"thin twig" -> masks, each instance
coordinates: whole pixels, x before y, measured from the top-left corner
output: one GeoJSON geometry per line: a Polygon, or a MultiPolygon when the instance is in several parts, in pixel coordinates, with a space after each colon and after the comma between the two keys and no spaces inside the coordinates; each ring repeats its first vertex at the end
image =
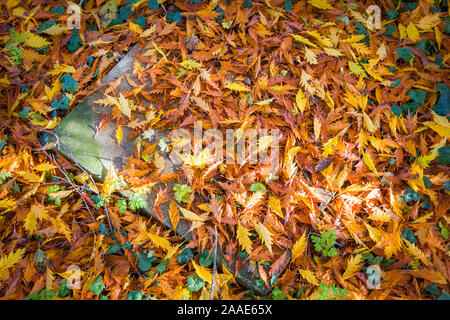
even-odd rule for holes
{"type": "Polygon", "coordinates": [[[213,293],[215,282],[216,265],[217,249],[217,226],[215,226],[215,236],[214,253],[213,267],[212,278],[212,282],[210,292],[210,300],[214,299],[213,298],[213,293]]]}
{"type": "MultiPolygon", "coordinates": [[[[96,183],[92,177],[87,171],[83,169],[81,165],[79,165],[75,158],[70,150],[69,151],[72,156],[72,159],[76,166],[83,172],[87,175],[95,188],[96,191],[100,196],[100,192],[96,184],[96,183]]],[[[113,229],[112,226],[110,218],[109,211],[105,202],[104,207],[105,211],[109,227],[109,231],[112,232],[113,229]]]]}
{"type": "Polygon", "coordinates": [[[97,221],[96,220],[94,216],[89,207],[88,203],[87,203],[83,194],[78,188],[70,179],[66,173],[58,164],[54,158],[45,151],[43,151],[44,154],[52,160],[52,161],[58,168],[63,174],[66,178],[68,182],[81,197],[86,207],[86,208],[90,215],[93,221],[97,221]]]}

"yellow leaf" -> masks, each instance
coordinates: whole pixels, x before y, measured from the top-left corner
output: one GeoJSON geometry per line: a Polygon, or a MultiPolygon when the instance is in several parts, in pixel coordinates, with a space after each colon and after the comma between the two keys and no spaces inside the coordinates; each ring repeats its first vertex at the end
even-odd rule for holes
{"type": "Polygon", "coordinates": [[[440,13],[438,12],[431,15],[428,15],[421,18],[417,24],[417,26],[421,29],[428,31],[431,31],[431,28],[435,27],[441,23],[440,13]]]}
{"type": "Polygon", "coordinates": [[[376,243],[378,243],[380,241],[381,237],[381,235],[379,231],[375,228],[371,226],[365,222],[364,223],[369,233],[370,238],[376,243]]]}
{"type": "Polygon", "coordinates": [[[192,262],[192,263],[195,269],[197,275],[205,281],[209,283],[212,283],[212,275],[211,271],[207,268],[197,264],[193,259],[192,262]]]}
{"type": "Polygon", "coordinates": [[[373,172],[378,174],[377,170],[371,158],[368,153],[363,152],[363,160],[367,167],[373,172]]]}
{"type": "Polygon", "coordinates": [[[406,30],[407,32],[408,37],[411,41],[416,42],[419,40],[420,40],[420,35],[417,29],[413,23],[409,23],[406,30]]]}
{"type": "Polygon", "coordinates": [[[314,65],[314,64],[318,64],[317,57],[315,53],[311,50],[306,47],[305,48],[305,58],[308,63],[314,65]]]}
{"type": "Polygon", "coordinates": [[[291,35],[294,39],[295,40],[302,43],[310,46],[314,48],[318,48],[319,47],[306,38],[303,37],[299,35],[291,34],[291,35]]]}
{"type": "Polygon", "coordinates": [[[21,171],[17,172],[17,174],[27,182],[30,183],[36,183],[41,182],[41,177],[40,177],[35,174],[31,172],[21,171]]]}
{"type": "Polygon", "coordinates": [[[296,95],[296,102],[299,109],[302,114],[303,114],[307,104],[307,99],[303,92],[301,88],[300,87],[296,95]]]}
{"type": "Polygon", "coordinates": [[[429,163],[435,159],[438,156],[433,154],[430,154],[426,155],[418,156],[414,162],[420,167],[424,169],[426,169],[429,167],[429,163]]]}
{"type": "Polygon", "coordinates": [[[123,132],[122,127],[120,124],[116,131],[116,138],[117,142],[119,145],[119,147],[122,140],[123,136],[123,132]]]}
{"type": "Polygon", "coordinates": [[[202,66],[202,64],[193,59],[187,59],[180,63],[180,65],[187,69],[192,70],[203,67],[202,66]]]}
{"type": "Polygon", "coordinates": [[[339,136],[337,134],[336,136],[328,140],[322,147],[323,151],[322,153],[323,157],[328,157],[329,155],[333,155],[335,152],[338,141],[339,136]]]}
{"type": "Polygon", "coordinates": [[[343,42],[348,43],[357,43],[366,37],[365,36],[364,34],[360,35],[353,35],[350,37],[346,39],[342,40],[343,42]]]}
{"type": "Polygon", "coordinates": [[[43,33],[54,36],[58,36],[67,32],[71,30],[65,26],[61,26],[58,24],[56,24],[42,31],[42,33],[43,33]]]}
{"type": "Polygon", "coordinates": [[[359,269],[362,265],[361,263],[362,257],[359,253],[358,255],[354,256],[351,257],[347,264],[347,267],[343,275],[343,280],[346,280],[354,276],[359,269]]]}
{"type": "Polygon", "coordinates": [[[438,45],[438,50],[442,49],[441,48],[442,38],[442,34],[437,26],[435,26],[435,33],[436,41],[438,45]]]}
{"type": "Polygon", "coordinates": [[[363,77],[363,78],[366,77],[366,73],[362,67],[359,64],[352,61],[348,61],[349,69],[350,67],[350,72],[355,75],[363,77]]]}
{"type": "Polygon", "coordinates": [[[6,5],[8,9],[11,9],[17,7],[21,1],[22,0],[7,0],[6,5]]]}
{"type": "Polygon", "coordinates": [[[368,218],[369,219],[375,221],[385,222],[389,222],[391,220],[391,216],[388,213],[381,209],[377,207],[376,206],[373,210],[373,211],[368,218]]]}
{"type": "Polygon", "coordinates": [[[33,235],[34,231],[38,230],[37,229],[37,219],[33,211],[31,210],[27,215],[24,222],[24,228],[29,232],[30,236],[33,235]]]}
{"type": "Polygon", "coordinates": [[[186,209],[179,206],[180,207],[178,207],[181,212],[186,219],[192,221],[197,221],[202,222],[206,219],[202,217],[191,211],[186,209]]]}
{"type": "Polygon", "coordinates": [[[248,254],[250,254],[252,249],[252,244],[251,240],[249,236],[250,233],[249,233],[248,229],[243,226],[242,226],[240,222],[238,222],[237,233],[237,238],[240,245],[248,254]]]}
{"type": "Polygon", "coordinates": [[[129,30],[132,35],[142,35],[143,31],[140,25],[138,25],[130,21],[129,22],[129,30]]]}
{"type": "Polygon", "coordinates": [[[179,218],[179,211],[174,199],[172,201],[169,207],[169,216],[171,221],[172,227],[172,229],[176,230],[178,224],[179,218]]]}
{"type": "Polygon", "coordinates": [[[273,136],[271,135],[266,135],[268,136],[263,136],[258,139],[258,147],[257,152],[259,153],[264,150],[268,149],[271,145],[273,141],[273,136]]]}
{"type": "Polygon", "coordinates": [[[251,90],[249,89],[243,85],[239,83],[232,82],[228,82],[224,87],[230,90],[241,92],[248,92],[251,90]]]}
{"type": "Polygon", "coordinates": [[[50,44],[50,42],[46,40],[48,39],[42,37],[38,35],[32,34],[31,32],[27,32],[23,35],[25,35],[24,45],[27,46],[40,49],[50,44]]]}
{"type": "Polygon", "coordinates": [[[17,201],[12,198],[9,199],[0,199],[0,208],[2,208],[7,209],[2,212],[3,213],[8,212],[14,210],[16,207],[17,201]]]}
{"type": "Polygon", "coordinates": [[[76,71],[74,67],[66,64],[58,65],[60,64],[56,63],[53,68],[53,69],[46,73],[46,75],[56,76],[57,75],[64,73],[73,73],[76,71]]]}
{"type": "Polygon", "coordinates": [[[370,133],[374,133],[375,129],[376,129],[372,121],[368,115],[364,112],[363,113],[364,122],[364,126],[370,133]]]}
{"type": "Polygon", "coordinates": [[[131,119],[131,110],[127,99],[120,93],[118,101],[118,105],[117,103],[116,105],[122,113],[131,119]]]}
{"type": "Polygon", "coordinates": [[[296,241],[297,242],[293,245],[292,252],[292,260],[294,260],[302,255],[306,249],[307,244],[306,239],[306,231],[300,238],[300,239],[296,241]]]}
{"type": "Polygon", "coordinates": [[[386,47],[385,48],[385,43],[383,42],[378,49],[376,53],[377,53],[378,56],[382,61],[385,57],[386,59],[387,54],[386,47]]]}
{"type": "Polygon", "coordinates": [[[321,45],[322,46],[330,48],[334,45],[333,44],[330,39],[322,36],[318,31],[314,30],[309,30],[305,32],[307,33],[307,34],[315,38],[321,45]]]}
{"type": "Polygon", "coordinates": [[[19,7],[12,10],[12,12],[13,16],[18,17],[23,17],[25,13],[25,9],[21,7],[19,7]]]}
{"type": "Polygon", "coordinates": [[[432,264],[428,258],[426,258],[425,254],[414,244],[405,239],[402,240],[406,243],[406,248],[409,254],[413,255],[414,257],[419,259],[427,266],[432,266],[432,264]]]}
{"type": "Polygon", "coordinates": [[[75,275],[82,277],[85,273],[85,272],[77,268],[71,268],[73,269],[68,269],[68,270],[62,273],[56,273],[60,276],[65,279],[70,280],[68,279],[73,279],[75,275]]]}
{"type": "Polygon", "coordinates": [[[261,223],[259,222],[255,224],[255,229],[259,236],[263,244],[265,244],[267,248],[268,248],[270,253],[272,253],[272,233],[261,223]]]}
{"type": "Polygon", "coordinates": [[[41,171],[48,171],[57,168],[55,165],[49,162],[44,162],[34,167],[34,170],[41,171]]]}
{"type": "Polygon", "coordinates": [[[1,272],[8,269],[12,267],[20,261],[22,257],[25,252],[25,248],[21,248],[14,252],[12,252],[8,255],[3,256],[0,260],[0,272],[1,272]]]}
{"type": "Polygon", "coordinates": [[[284,218],[284,214],[283,214],[281,206],[281,202],[279,198],[275,196],[270,196],[268,200],[269,200],[269,205],[270,207],[279,217],[284,218]]]}
{"type": "Polygon", "coordinates": [[[319,118],[315,117],[314,116],[313,125],[315,141],[319,141],[321,129],[322,124],[319,118]]]}
{"type": "Polygon", "coordinates": [[[46,86],[45,85],[44,90],[49,101],[52,101],[53,99],[60,90],[61,89],[61,85],[60,81],[55,81],[52,87],[53,88],[50,88],[46,86]]]}
{"type": "Polygon", "coordinates": [[[332,57],[339,57],[343,55],[338,49],[328,48],[323,48],[324,52],[328,55],[332,57]]]}
{"type": "Polygon", "coordinates": [[[417,277],[419,277],[427,280],[433,283],[441,284],[446,286],[447,282],[446,277],[443,276],[440,272],[431,270],[421,269],[423,270],[410,270],[409,273],[417,277]]]}
{"type": "Polygon", "coordinates": [[[168,240],[150,232],[148,232],[148,236],[155,246],[159,247],[165,250],[166,252],[170,250],[172,247],[169,240],[168,240]]]}
{"type": "Polygon", "coordinates": [[[407,29],[404,25],[400,23],[399,26],[400,41],[401,40],[406,39],[407,35],[407,29]]]}
{"type": "Polygon", "coordinates": [[[61,199],[66,197],[70,195],[74,190],[64,190],[56,192],[53,193],[49,193],[49,196],[56,199],[61,199]]]}
{"type": "Polygon", "coordinates": [[[329,4],[328,4],[327,0],[308,0],[308,3],[320,9],[325,9],[323,10],[332,9],[334,8],[329,4]]]}
{"type": "Polygon", "coordinates": [[[315,286],[318,286],[319,284],[319,282],[314,274],[311,270],[305,270],[299,269],[299,272],[301,276],[311,284],[315,286]]]}

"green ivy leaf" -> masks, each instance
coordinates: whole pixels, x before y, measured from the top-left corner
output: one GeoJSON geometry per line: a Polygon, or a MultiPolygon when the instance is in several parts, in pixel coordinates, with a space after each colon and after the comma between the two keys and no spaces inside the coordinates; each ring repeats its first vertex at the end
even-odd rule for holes
{"type": "Polygon", "coordinates": [[[99,295],[105,288],[105,284],[101,282],[102,278],[102,276],[100,276],[90,285],[89,290],[96,295],[99,295]]]}
{"type": "Polygon", "coordinates": [[[439,163],[445,165],[446,165],[450,164],[450,145],[448,145],[438,149],[439,159],[439,163]]]}
{"type": "Polygon", "coordinates": [[[208,249],[204,249],[199,255],[199,263],[201,266],[208,267],[212,264],[214,259],[213,252],[208,249]]]}
{"type": "Polygon", "coordinates": [[[201,278],[195,274],[191,274],[187,279],[187,286],[188,290],[192,292],[196,292],[201,289],[205,285],[205,281],[201,278]]]}
{"type": "Polygon", "coordinates": [[[138,261],[138,267],[140,271],[147,272],[152,267],[152,263],[157,260],[157,258],[153,256],[155,252],[154,250],[150,250],[148,254],[140,253],[139,252],[138,261]]]}
{"type": "Polygon", "coordinates": [[[192,251],[190,248],[186,248],[178,255],[177,259],[180,264],[188,263],[194,256],[192,251]]]}
{"type": "Polygon", "coordinates": [[[409,47],[404,47],[406,48],[398,48],[397,52],[397,56],[407,62],[408,62],[412,61],[413,57],[412,53],[409,47]]]}

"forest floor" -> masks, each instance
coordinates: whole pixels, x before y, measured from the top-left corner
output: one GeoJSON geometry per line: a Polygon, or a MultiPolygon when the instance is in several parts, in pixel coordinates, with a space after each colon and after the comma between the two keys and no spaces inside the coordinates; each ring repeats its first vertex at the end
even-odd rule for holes
{"type": "MultiPolygon", "coordinates": [[[[450,154],[449,71],[450,24],[448,0],[395,1],[311,0],[306,1],[262,0],[229,1],[83,0],[77,5],[64,1],[0,0],[0,240],[0,296],[4,299],[210,299],[417,299],[449,299],[449,228],[450,154]],[[100,80],[137,43],[141,49],[132,68],[135,81],[124,75],[132,90],[117,92],[118,81],[108,84],[102,103],[107,111],[101,124],[115,123],[117,144],[125,144],[124,128],[140,140],[124,171],[110,170],[103,184],[57,153],[54,144],[44,140],[78,103],[98,88],[100,80]],[[200,120],[204,129],[233,130],[236,138],[261,129],[279,130],[279,169],[274,173],[269,166],[258,162],[228,163],[217,161],[206,148],[184,159],[180,171],[172,175],[163,171],[158,150],[166,152],[186,142],[179,138],[152,144],[153,130],[192,129],[195,122],[200,120]],[[154,210],[157,214],[167,202],[172,226],[184,219],[192,224],[193,239],[189,243],[156,220],[137,214],[143,204],[139,194],[157,188],[156,183],[176,182],[175,187],[158,188],[154,210]],[[214,263],[215,242],[217,247],[255,265],[256,286],[266,285],[271,290],[265,298],[236,282],[233,272],[214,263]],[[117,191],[133,190],[139,195],[125,200],[117,191]]],[[[255,138],[258,151],[272,149],[273,137],[263,134],[255,138]]]]}

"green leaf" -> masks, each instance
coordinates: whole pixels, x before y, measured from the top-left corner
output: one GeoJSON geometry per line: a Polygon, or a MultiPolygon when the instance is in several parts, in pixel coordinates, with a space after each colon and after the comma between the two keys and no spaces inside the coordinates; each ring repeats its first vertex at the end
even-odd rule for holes
{"type": "Polygon", "coordinates": [[[121,213],[125,213],[127,206],[127,201],[125,199],[121,199],[117,201],[117,203],[119,210],[121,213]]]}
{"type": "Polygon", "coordinates": [[[130,291],[127,296],[126,300],[151,300],[148,297],[143,294],[140,290],[135,290],[137,291],[130,291]]]}
{"type": "Polygon", "coordinates": [[[264,285],[264,280],[260,279],[257,279],[255,283],[257,285],[255,286],[260,286],[264,285]]]}
{"type": "Polygon", "coordinates": [[[259,182],[251,184],[250,189],[250,191],[254,192],[261,191],[266,191],[266,189],[265,185],[259,182]]]}
{"type": "Polygon", "coordinates": [[[61,15],[63,15],[65,11],[63,6],[60,4],[54,8],[50,9],[50,12],[55,13],[61,15]]]}
{"type": "Polygon", "coordinates": [[[148,254],[140,253],[139,252],[138,261],[138,267],[140,271],[147,272],[152,267],[152,263],[157,260],[157,258],[153,256],[155,252],[154,250],[150,250],[148,254]]]}
{"type": "Polygon", "coordinates": [[[392,113],[396,116],[400,116],[402,113],[402,109],[396,104],[392,104],[391,109],[392,113]]]}
{"type": "Polygon", "coordinates": [[[417,243],[417,239],[414,234],[412,230],[410,228],[407,228],[403,229],[401,236],[404,240],[405,239],[411,243],[415,244],[417,243]]]}
{"type": "Polygon", "coordinates": [[[386,13],[389,20],[391,20],[395,19],[398,15],[398,11],[396,10],[388,10],[390,9],[386,10],[386,13]]]}
{"type": "Polygon", "coordinates": [[[443,83],[440,83],[436,85],[436,90],[441,93],[438,101],[433,108],[433,109],[438,115],[443,116],[447,116],[450,112],[450,105],[449,107],[450,101],[450,90],[447,86],[447,85],[443,83]]]}
{"type": "Polygon", "coordinates": [[[192,190],[190,186],[186,184],[174,184],[176,185],[172,188],[175,192],[175,198],[178,203],[183,202],[181,201],[187,202],[190,200],[190,196],[192,192],[192,190]]]}
{"type": "Polygon", "coordinates": [[[293,2],[289,0],[290,1],[286,1],[284,4],[284,8],[288,11],[292,11],[291,10],[293,6],[293,2]]]}
{"type": "Polygon", "coordinates": [[[99,295],[105,288],[105,284],[101,282],[102,278],[102,276],[100,276],[90,285],[89,290],[95,294],[95,295],[99,295]]]}
{"type": "Polygon", "coordinates": [[[445,225],[443,222],[439,222],[440,231],[445,240],[448,240],[449,234],[450,236],[450,231],[445,225]]]}
{"type": "Polygon", "coordinates": [[[424,184],[427,189],[431,188],[433,184],[432,183],[432,182],[428,177],[424,176],[423,177],[424,184]]]}
{"type": "Polygon", "coordinates": [[[413,188],[408,187],[405,192],[404,199],[405,203],[406,202],[414,201],[415,202],[419,200],[420,198],[420,194],[419,194],[412,189],[413,188]]]}
{"type": "Polygon", "coordinates": [[[180,264],[187,263],[194,257],[192,250],[190,248],[186,248],[178,255],[177,260],[180,264]]]}
{"type": "Polygon", "coordinates": [[[208,249],[204,249],[199,255],[199,263],[201,266],[208,267],[212,264],[214,259],[213,252],[208,249]]]}
{"type": "Polygon", "coordinates": [[[450,295],[445,291],[441,294],[442,295],[438,297],[437,300],[450,300],[450,295]]]}
{"type": "Polygon", "coordinates": [[[450,164],[450,145],[448,145],[438,149],[439,159],[439,163],[445,165],[446,165],[450,164]]]}
{"type": "Polygon", "coordinates": [[[407,93],[408,96],[416,102],[420,104],[424,104],[427,94],[427,92],[423,90],[419,89],[417,89],[411,88],[407,93]]]}
{"type": "Polygon", "coordinates": [[[205,281],[201,278],[195,274],[191,274],[187,279],[187,286],[188,290],[192,292],[196,292],[201,289],[205,285],[205,281]]]}
{"type": "Polygon", "coordinates": [[[409,47],[404,47],[406,48],[398,48],[397,52],[397,56],[407,62],[410,62],[413,58],[413,56],[409,47]]]}
{"type": "Polygon", "coordinates": [[[275,287],[272,292],[272,300],[286,300],[285,295],[278,287],[275,287]]]}
{"type": "Polygon", "coordinates": [[[67,285],[67,279],[64,279],[62,282],[61,286],[58,292],[58,295],[61,297],[65,297],[69,294],[71,290],[67,285]]]}
{"type": "Polygon", "coordinates": [[[169,11],[167,14],[167,19],[172,22],[182,23],[181,22],[181,15],[179,11],[173,12],[175,11],[169,11]]]}
{"type": "Polygon", "coordinates": [[[166,267],[169,262],[169,259],[166,259],[164,260],[156,266],[156,269],[159,273],[163,273],[165,271],[166,267]]]}
{"type": "Polygon", "coordinates": [[[436,283],[433,283],[429,285],[424,288],[425,290],[426,291],[430,293],[430,294],[434,296],[438,296],[439,292],[439,291],[438,287],[436,283]]]}
{"type": "Polygon", "coordinates": [[[159,9],[159,5],[158,0],[149,0],[148,7],[153,10],[157,10],[159,9]]]}
{"type": "Polygon", "coordinates": [[[76,51],[81,47],[82,43],[78,30],[74,29],[73,28],[72,34],[72,38],[71,36],[70,40],[66,46],[66,47],[70,53],[72,53],[76,51]]]}
{"type": "Polygon", "coordinates": [[[146,203],[145,201],[140,194],[136,193],[129,198],[129,202],[128,203],[131,209],[134,210],[141,209],[145,207],[146,203]]]}

